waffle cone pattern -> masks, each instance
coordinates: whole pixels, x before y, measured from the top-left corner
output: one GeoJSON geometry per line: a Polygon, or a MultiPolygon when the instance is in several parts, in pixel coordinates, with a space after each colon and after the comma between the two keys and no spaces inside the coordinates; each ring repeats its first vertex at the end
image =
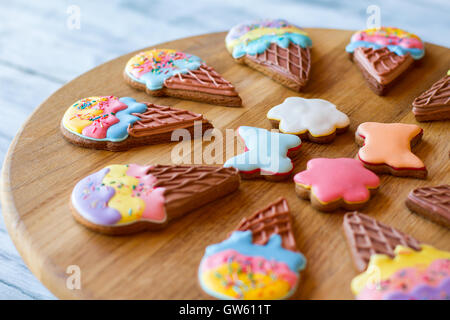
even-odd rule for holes
{"type": "Polygon", "coordinates": [[[396,257],[395,256],[394,250],[397,245],[402,245],[410,248],[414,250],[420,250],[420,244],[417,240],[406,234],[401,232],[394,228],[379,222],[369,216],[356,212],[349,212],[344,217],[343,227],[351,252],[354,263],[358,271],[362,272],[366,269],[371,256],[375,254],[384,254],[392,258],[396,257]]]}
{"type": "Polygon", "coordinates": [[[390,74],[402,64],[407,61],[407,55],[400,56],[395,53],[390,51],[387,47],[376,49],[366,47],[362,47],[358,49],[360,49],[368,62],[372,65],[374,70],[376,71],[378,75],[382,76],[390,74]]]}
{"type": "Polygon", "coordinates": [[[279,234],[282,240],[282,247],[292,251],[298,251],[293,233],[289,208],[287,202],[283,197],[274,202],[267,207],[259,211],[248,217],[242,219],[236,229],[238,231],[245,231],[250,230],[252,233],[252,241],[254,244],[265,245],[273,234],[279,234]]]}

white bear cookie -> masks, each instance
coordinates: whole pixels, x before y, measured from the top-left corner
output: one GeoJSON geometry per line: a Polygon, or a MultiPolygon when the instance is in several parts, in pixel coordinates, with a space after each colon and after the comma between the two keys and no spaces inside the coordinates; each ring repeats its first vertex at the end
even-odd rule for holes
{"type": "Polygon", "coordinates": [[[282,104],[275,106],[268,111],[267,117],[271,122],[274,128],[278,128],[283,133],[293,134],[298,136],[302,139],[317,143],[331,143],[335,138],[336,134],[344,133],[349,127],[350,121],[347,115],[337,109],[336,106],[328,101],[320,99],[308,99],[297,97],[288,97],[282,104]]]}

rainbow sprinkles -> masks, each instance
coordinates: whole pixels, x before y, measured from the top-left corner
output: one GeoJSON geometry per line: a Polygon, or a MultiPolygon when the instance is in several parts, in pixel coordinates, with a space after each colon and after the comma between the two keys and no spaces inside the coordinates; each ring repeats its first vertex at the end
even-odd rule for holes
{"type": "Polygon", "coordinates": [[[149,90],[157,90],[162,89],[165,80],[177,74],[185,74],[192,70],[197,70],[203,62],[199,57],[174,50],[166,49],[152,49],[154,50],[145,51],[138,54],[131,58],[128,62],[125,69],[126,74],[134,81],[145,84],[149,90]]]}
{"type": "Polygon", "coordinates": [[[353,53],[356,48],[361,47],[369,47],[375,49],[386,47],[392,52],[396,53],[398,55],[404,55],[409,53],[416,60],[420,59],[425,55],[424,45],[420,38],[416,35],[398,28],[390,27],[382,27],[378,28],[375,28],[358,31],[352,37],[350,42],[346,47],[347,52],[353,53]]]}
{"type": "Polygon", "coordinates": [[[312,46],[312,42],[307,33],[300,28],[282,19],[275,19],[273,20],[261,20],[240,24],[232,28],[226,36],[226,46],[228,50],[234,58],[239,58],[247,54],[250,55],[254,55],[262,53],[269,47],[271,43],[275,43],[281,47],[288,48],[291,42],[305,48],[312,46]]]}

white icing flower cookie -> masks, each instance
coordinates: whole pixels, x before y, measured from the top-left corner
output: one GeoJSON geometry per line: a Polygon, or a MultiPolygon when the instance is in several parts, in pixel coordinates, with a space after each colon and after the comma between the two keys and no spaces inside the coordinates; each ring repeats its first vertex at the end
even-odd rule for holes
{"type": "Polygon", "coordinates": [[[308,99],[297,97],[288,97],[282,104],[275,106],[268,111],[267,117],[275,128],[279,128],[282,133],[294,134],[303,139],[318,143],[329,143],[333,141],[336,135],[344,132],[348,129],[350,121],[347,115],[337,109],[336,106],[328,101],[320,99],[308,99]]]}

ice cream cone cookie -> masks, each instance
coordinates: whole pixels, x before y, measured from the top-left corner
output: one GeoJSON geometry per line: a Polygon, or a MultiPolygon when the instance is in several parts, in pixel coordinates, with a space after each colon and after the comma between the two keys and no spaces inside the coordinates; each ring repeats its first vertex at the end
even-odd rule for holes
{"type": "Polygon", "coordinates": [[[448,120],[450,119],[450,69],[445,76],[431,86],[431,88],[427,90],[414,100],[412,106],[412,111],[417,121],[425,121],[448,120]]]}
{"type": "Polygon", "coordinates": [[[360,69],[370,88],[378,95],[384,95],[394,82],[413,64],[414,60],[420,60],[424,55],[424,44],[418,36],[400,29],[391,27],[380,27],[358,31],[353,35],[349,44],[347,45],[346,50],[360,69]]]}
{"type": "Polygon", "coordinates": [[[264,19],[240,24],[233,27],[226,36],[226,46],[228,50],[237,61],[245,64],[289,88],[296,91],[300,91],[306,84],[308,80],[311,66],[311,56],[310,49],[312,42],[310,38],[304,30],[282,19],[264,19]]]}
{"type": "Polygon", "coordinates": [[[199,126],[202,133],[209,129],[213,128],[212,124],[201,115],[190,111],[147,103],[140,103],[133,99],[128,97],[119,98],[114,96],[102,96],[80,99],[68,108],[61,122],[61,130],[65,139],[77,146],[114,151],[122,151],[139,146],[170,142],[172,133],[175,129],[187,129],[193,137],[195,125],[199,126]]]}
{"type": "Polygon", "coordinates": [[[389,226],[383,224],[365,215],[355,212],[346,214],[344,218],[344,230],[354,258],[359,259],[362,255],[367,263],[366,267],[358,269],[361,273],[352,280],[351,287],[356,299],[367,300],[450,300],[450,252],[438,250],[429,245],[421,244],[411,237],[389,226]]]}
{"type": "Polygon", "coordinates": [[[76,220],[88,228],[98,232],[114,235],[128,234],[150,229],[158,229],[166,226],[169,221],[176,218],[209,202],[213,201],[234,191],[239,187],[240,180],[236,169],[208,166],[157,165],[141,166],[136,164],[128,165],[110,165],[90,175],[78,182],[73,190],[71,198],[72,213],[76,220]]]}
{"type": "Polygon", "coordinates": [[[206,65],[199,57],[174,50],[166,49],[154,49],[141,52],[130,59],[126,65],[124,72],[124,78],[129,85],[139,90],[143,90],[148,94],[154,96],[168,96],[226,106],[241,106],[242,101],[232,84],[224,78],[211,67],[206,65]]]}
{"type": "Polygon", "coordinates": [[[364,165],[367,168],[377,173],[388,173],[395,176],[412,177],[425,179],[427,175],[427,171],[423,162],[417,156],[412,153],[411,148],[421,140],[424,131],[416,125],[411,124],[366,122],[359,125],[355,134],[356,141],[361,147],[358,152],[357,157],[364,165]]]}
{"type": "Polygon", "coordinates": [[[333,141],[337,134],[344,133],[349,128],[350,121],[346,114],[338,110],[335,105],[325,100],[319,99],[306,99],[298,97],[288,97],[282,104],[275,106],[268,111],[267,117],[275,128],[279,128],[282,133],[294,134],[300,137],[302,141],[307,140],[317,143],[329,143],[333,141]]]}
{"type": "Polygon", "coordinates": [[[349,158],[338,158],[334,159],[326,158],[317,158],[308,161],[306,170],[298,173],[294,176],[295,188],[297,194],[301,199],[310,199],[312,207],[318,210],[326,212],[335,210],[342,208],[349,210],[355,210],[363,207],[369,200],[372,194],[374,194],[380,185],[380,181],[377,175],[365,168],[359,161],[349,158]]]}
{"type": "Polygon", "coordinates": [[[306,264],[306,259],[297,249],[293,235],[290,219],[289,209],[285,199],[279,199],[266,208],[243,220],[229,238],[222,242],[207,247],[199,268],[198,276],[202,289],[211,296],[221,299],[260,300],[274,300],[287,299],[295,293],[300,279],[300,271],[304,269],[306,264]]]}
{"type": "Polygon", "coordinates": [[[288,178],[292,171],[294,166],[292,161],[289,157],[300,148],[301,144],[300,138],[294,135],[273,132],[263,129],[254,127],[240,126],[237,131],[239,136],[243,141],[245,145],[245,152],[229,159],[225,162],[224,167],[233,167],[238,169],[242,178],[247,179],[262,177],[268,180],[276,181],[288,178]]]}

